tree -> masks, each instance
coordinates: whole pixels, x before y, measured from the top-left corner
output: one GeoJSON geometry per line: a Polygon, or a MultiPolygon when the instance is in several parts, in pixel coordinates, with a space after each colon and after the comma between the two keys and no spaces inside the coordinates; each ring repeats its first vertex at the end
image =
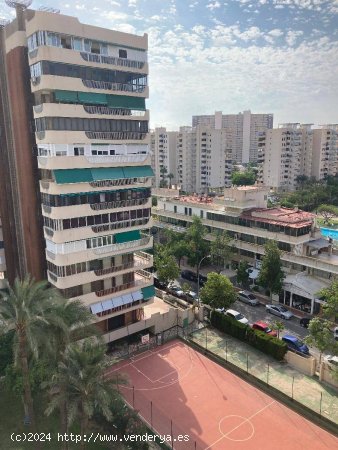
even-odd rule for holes
{"type": "Polygon", "coordinates": [[[208,274],[207,281],[203,287],[200,291],[200,297],[202,302],[209,305],[212,309],[221,308],[227,309],[237,300],[237,295],[236,291],[234,287],[230,281],[226,276],[213,272],[208,274]]]}
{"type": "MultiPolygon", "coordinates": [[[[115,399],[118,395],[114,386],[113,381],[105,376],[106,367],[105,358],[106,347],[96,340],[90,339],[86,339],[80,343],[73,343],[67,346],[64,359],[60,363],[56,374],[50,382],[49,386],[52,397],[45,414],[49,415],[63,404],[66,399],[68,407],[68,424],[72,424],[76,418],[80,421],[81,436],[85,435],[88,431],[89,421],[93,416],[95,412],[100,412],[107,420],[111,420],[112,416],[111,407],[115,399]],[[65,388],[59,389],[60,385],[65,388]]],[[[81,448],[85,449],[85,442],[81,441],[81,448]]]]}
{"type": "Polygon", "coordinates": [[[159,255],[155,255],[156,264],[156,268],[157,278],[162,282],[168,284],[172,283],[175,279],[179,277],[180,273],[179,267],[174,257],[170,254],[166,252],[159,255]]]}
{"type": "Polygon", "coordinates": [[[160,169],[160,174],[161,178],[160,183],[160,188],[164,188],[167,187],[167,182],[166,180],[168,171],[166,166],[161,166],[160,169]]]}
{"type": "Polygon", "coordinates": [[[278,294],[281,292],[283,283],[284,275],[282,268],[281,260],[280,255],[281,253],[275,241],[268,240],[264,248],[264,255],[262,259],[262,263],[258,279],[258,283],[262,286],[269,289],[271,297],[273,293],[274,294],[278,294]]]}
{"type": "Polygon", "coordinates": [[[194,267],[197,267],[197,277],[199,272],[199,264],[202,258],[208,255],[209,251],[209,244],[205,241],[205,237],[207,233],[207,229],[202,223],[201,219],[197,216],[193,216],[193,221],[187,230],[186,234],[186,238],[188,247],[188,264],[194,267]]]}
{"type": "Polygon", "coordinates": [[[325,304],[323,304],[323,313],[324,317],[334,322],[338,322],[338,280],[335,280],[330,287],[322,289],[318,294],[321,299],[325,301],[325,304]]]}
{"type": "Polygon", "coordinates": [[[249,283],[249,272],[248,274],[249,265],[247,261],[241,261],[238,266],[237,271],[237,282],[244,287],[248,287],[249,283]]]}
{"type": "Polygon", "coordinates": [[[169,187],[170,187],[172,183],[171,184],[171,180],[174,178],[174,174],[170,173],[167,175],[167,177],[169,181],[169,187]]]}
{"type": "Polygon", "coordinates": [[[279,339],[280,335],[280,332],[284,330],[285,328],[285,326],[283,322],[278,320],[275,320],[270,324],[271,328],[277,332],[277,336],[279,339]]]}
{"type": "Polygon", "coordinates": [[[12,330],[2,335],[0,335],[0,379],[5,373],[5,371],[8,366],[12,365],[13,361],[13,342],[14,334],[13,330],[12,330]]]}
{"type": "Polygon", "coordinates": [[[256,181],[256,174],[254,170],[250,169],[247,170],[243,172],[236,171],[231,174],[231,180],[233,185],[242,186],[254,185],[256,181]]]}
{"type": "Polygon", "coordinates": [[[336,206],[332,205],[322,204],[324,205],[320,205],[317,209],[317,212],[323,217],[324,221],[324,223],[328,224],[331,219],[336,216],[338,216],[338,209],[336,206]]]}
{"type": "Polygon", "coordinates": [[[167,240],[167,247],[169,252],[177,259],[180,268],[182,258],[189,255],[189,246],[186,237],[186,233],[176,232],[170,229],[165,229],[165,236],[167,240]]]}
{"type": "Polygon", "coordinates": [[[25,417],[25,421],[30,422],[32,430],[36,430],[36,425],[29,372],[29,360],[30,356],[37,359],[42,346],[47,346],[49,343],[48,337],[43,332],[45,324],[51,323],[58,319],[54,313],[55,304],[62,300],[57,290],[49,288],[46,281],[35,282],[29,275],[23,280],[15,279],[13,287],[8,286],[8,293],[0,292],[0,321],[2,321],[5,327],[5,331],[14,330],[13,351],[14,349],[14,360],[22,375],[23,381],[23,398],[25,417]]]}
{"type": "Polygon", "coordinates": [[[309,323],[308,330],[309,335],[304,338],[304,340],[308,345],[316,347],[320,352],[319,365],[321,362],[322,353],[327,350],[333,351],[337,345],[334,340],[332,331],[331,326],[329,321],[318,317],[314,317],[309,323]]]}
{"type": "Polygon", "coordinates": [[[218,231],[215,235],[215,240],[211,244],[210,249],[210,253],[213,264],[216,266],[216,272],[220,273],[227,263],[231,261],[231,258],[234,252],[233,246],[231,245],[232,239],[226,231],[218,231]]]}

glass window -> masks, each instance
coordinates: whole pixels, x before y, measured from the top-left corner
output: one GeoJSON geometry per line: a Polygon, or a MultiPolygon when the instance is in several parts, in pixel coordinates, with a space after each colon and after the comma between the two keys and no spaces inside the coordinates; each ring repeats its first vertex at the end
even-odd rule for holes
{"type": "Polygon", "coordinates": [[[86,39],[84,41],[84,49],[85,51],[90,53],[91,51],[91,46],[92,44],[90,40],[86,39]]]}
{"type": "Polygon", "coordinates": [[[83,46],[82,45],[82,40],[81,38],[73,37],[72,40],[72,47],[73,49],[78,51],[82,51],[83,46]]]}
{"type": "Polygon", "coordinates": [[[123,49],[119,49],[119,58],[127,58],[127,50],[123,49]]]}
{"type": "Polygon", "coordinates": [[[47,35],[47,45],[51,46],[60,47],[61,45],[61,39],[59,35],[55,33],[48,32],[47,35]]]}
{"type": "Polygon", "coordinates": [[[104,43],[101,43],[100,46],[100,51],[101,55],[108,55],[108,45],[104,43]]]}

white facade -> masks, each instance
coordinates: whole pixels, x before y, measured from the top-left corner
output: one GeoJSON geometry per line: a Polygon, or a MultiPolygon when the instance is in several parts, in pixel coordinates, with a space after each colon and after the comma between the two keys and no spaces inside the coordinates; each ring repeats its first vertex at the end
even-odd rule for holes
{"type": "Polygon", "coordinates": [[[178,180],[177,161],[177,132],[174,131],[170,132],[163,127],[154,129],[150,134],[151,144],[151,163],[155,174],[154,183],[154,187],[163,187],[166,185],[170,185],[177,184],[178,180]],[[169,176],[173,174],[173,177],[169,176]]]}
{"type": "Polygon", "coordinates": [[[250,110],[247,110],[242,113],[234,114],[228,114],[222,115],[222,112],[218,111],[213,115],[209,115],[193,116],[192,121],[192,126],[203,125],[209,126],[213,128],[224,128],[231,132],[234,136],[232,150],[232,155],[233,161],[240,163],[256,162],[258,157],[258,134],[273,127],[273,114],[252,114],[250,110]]]}

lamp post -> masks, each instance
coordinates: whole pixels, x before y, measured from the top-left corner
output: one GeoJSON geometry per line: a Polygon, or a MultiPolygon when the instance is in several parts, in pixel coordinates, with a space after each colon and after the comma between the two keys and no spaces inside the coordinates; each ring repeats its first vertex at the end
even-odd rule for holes
{"type": "Polygon", "coordinates": [[[204,259],[209,258],[212,256],[210,255],[205,255],[199,262],[197,268],[197,289],[198,307],[199,310],[200,306],[199,289],[200,273],[200,269],[201,263],[202,263],[204,259]]]}

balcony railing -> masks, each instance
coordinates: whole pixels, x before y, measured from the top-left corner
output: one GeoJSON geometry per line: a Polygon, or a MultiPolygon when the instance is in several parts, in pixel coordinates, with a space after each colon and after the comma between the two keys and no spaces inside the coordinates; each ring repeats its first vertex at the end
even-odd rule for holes
{"type": "Polygon", "coordinates": [[[141,93],[145,91],[146,85],[141,84],[119,83],[115,83],[102,81],[86,80],[82,79],[82,84],[88,88],[100,89],[114,91],[128,92],[141,93]]]}
{"type": "Polygon", "coordinates": [[[113,287],[104,290],[96,291],[95,294],[96,296],[101,297],[112,294],[118,292],[122,291],[135,287],[137,282],[135,281],[133,281],[128,283],[113,287]]]}
{"type": "Polygon", "coordinates": [[[91,164],[114,163],[134,163],[143,162],[148,158],[148,154],[126,154],[128,155],[124,155],[94,156],[86,156],[87,161],[91,163],[91,164]]]}
{"type": "Polygon", "coordinates": [[[146,218],[139,219],[110,223],[111,224],[95,225],[91,227],[91,228],[94,233],[100,233],[119,229],[126,228],[131,228],[136,226],[140,226],[147,225],[150,220],[150,217],[146,218]]]}
{"type": "Polygon", "coordinates": [[[108,187],[115,186],[120,186],[133,185],[138,184],[142,182],[144,183],[149,181],[151,179],[148,177],[139,177],[135,178],[131,178],[115,180],[110,180],[94,181],[89,183],[91,187],[96,188],[108,187]]]}
{"type": "Polygon", "coordinates": [[[130,116],[128,117],[139,116],[144,116],[146,113],[146,111],[134,110],[119,108],[109,108],[105,106],[93,106],[83,105],[84,110],[88,113],[91,114],[96,114],[115,115],[130,116]]]}
{"type": "Polygon", "coordinates": [[[126,250],[150,244],[152,237],[144,237],[144,238],[134,241],[132,241],[124,243],[108,245],[108,246],[94,248],[93,251],[94,253],[99,255],[116,251],[122,250],[126,250]]]}
{"type": "Polygon", "coordinates": [[[149,198],[141,198],[143,199],[126,200],[111,202],[107,202],[92,204],[90,204],[90,208],[95,211],[109,209],[124,208],[122,207],[139,206],[144,205],[148,202],[149,198]]]}
{"type": "Polygon", "coordinates": [[[43,104],[38,104],[40,105],[35,105],[33,106],[35,114],[36,113],[41,113],[43,110],[43,104]]]}
{"type": "MultiPolygon", "coordinates": [[[[85,134],[88,139],[103,140],[143,140],[147,137],[147,132],[124,131],[114,132],[104,132],[86,131],[85,134]]],[[[43,138],[38,138],[41,139],[43,138]]]]}
{"type": "Polygon", "coordinates": [[[115,57],[102,55],[91,53],[84,52],[80,52],[82,59],[89,62],[95,62],[105,64],[109,64],[118,66],[122,66],[132,68],[143,69],[145,62],[123,58],[119,58],[115,57]]]}

